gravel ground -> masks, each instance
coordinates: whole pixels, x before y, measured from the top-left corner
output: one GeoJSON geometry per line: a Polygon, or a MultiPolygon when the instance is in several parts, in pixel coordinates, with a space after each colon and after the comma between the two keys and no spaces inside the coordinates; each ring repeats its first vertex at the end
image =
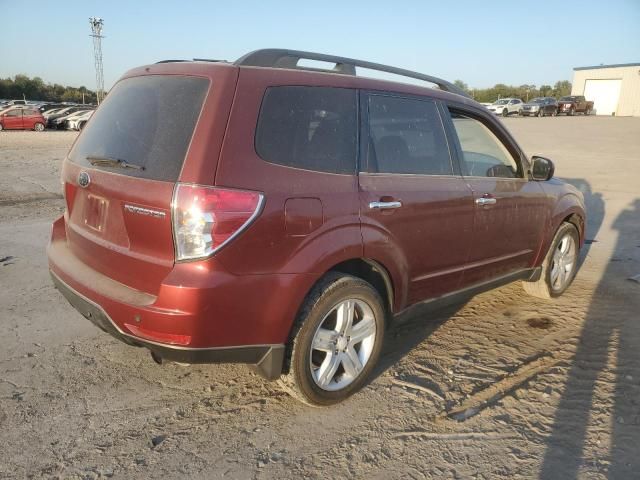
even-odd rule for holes
{"type": "Polygon", "coordinates": [[[304,407],[242,366],[156,366],[144,350],[128,347],[96,329],[72,309],[50,283],[44,251],[52,220],[63,211],[58,174],[60,162],[76,136],[67,132],[1,132],[0,141],[0,336],[4,341],[0,353],[0,478],[138,478],[187,476],[197,478],[467,478],[486,479],[551,478],[637,478],[640,471],[640,284],[627,278],[640,274],[640,118],[509,118],[504,121],[529,154],[544,154],[555,160],[557,175],[577,185],[585,194],[589,209],[588,243],[582,253],[583,265],[574,284],[563,298],[551,303],[527,297],[518,283],[479,296],[463,305],[433,314],[414,307],[389,333],[380,367],[370,385],[345,403],[325,410],[304,407]]]}

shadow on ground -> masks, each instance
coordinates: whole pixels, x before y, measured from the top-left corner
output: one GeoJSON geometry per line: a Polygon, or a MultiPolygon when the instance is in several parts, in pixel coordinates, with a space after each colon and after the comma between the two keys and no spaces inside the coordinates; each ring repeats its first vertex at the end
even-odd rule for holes
{"type": "Polygon", "coordinates": [[[544,479],[573,479],[580,476],[581,467],[585,466],[585,445],[589,435],[599,435],[599,431],[610,429],[612,433],[609,448],[609,457],[597,460],[609,478],[630,479],[640,476],[639,446],[640,442],[640,399],[638,382],[640,374],[640,291],[640,285],[628,280],[628,276],[640,273],[640,265],[633,260],[640,245],[640,200],[636,200],[616,218],[613,228],[619,235],[610,261],[594,293],[581,333],[575,356],[572,362],[560,403],[556,411],[552,432],[548,442],[540,477],[544,479]],[[596,398],[596,386],[608,382],[603,373],[609,368],[614,370],[613,398],[596,398]],[[610,425],[593,425],[592,414],[607,407],[606,402],[613,404],[610,425]],[[633,318],[624,312],[634,311],[638,314],[633,318]]]}

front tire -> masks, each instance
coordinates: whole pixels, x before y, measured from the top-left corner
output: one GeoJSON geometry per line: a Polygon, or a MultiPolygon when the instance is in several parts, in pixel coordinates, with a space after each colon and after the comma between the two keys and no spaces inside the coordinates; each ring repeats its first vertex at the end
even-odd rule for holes
{"type": "Polygon", "coordinates": [[[577,272],[579,237],[576,227],[572,223],[564,222],[557,231],[550,248],[542,264],[542,270],[539,280],[532,282],[523,282],[523,288],[529,295],[540,298],[549,299],[562,295],[571,284],[577,272]]]}
{"type": "Polygon", "coordinates": [[[508,115],[508,111],[505,107],[505,109],[503,109],[502,114],[503,117],[507,117],[508,115]]]}
{"type": "Polygon", "coordinates": [[[379,358],[384,336],[386,311],[380,294],[367,282],[359,278],[335,272],[329,274],[319,281],[307,297],[298,316],[290,346],[291,353],[288,373],[279,380],[285,390],[298,400],[313,406],[327,406],[341,402],[359,390],[366,382],[379,358]]]}
{"type": "Polygon", "coordinates": [[[538,113],[538,117],[544,117],[544,112],[543,108],[540,108],[539,112],[538,113]]]}

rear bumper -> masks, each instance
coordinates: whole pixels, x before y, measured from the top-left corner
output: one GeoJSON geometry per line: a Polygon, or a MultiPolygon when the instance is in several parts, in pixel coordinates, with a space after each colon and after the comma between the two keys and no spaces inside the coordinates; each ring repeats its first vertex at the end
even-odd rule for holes
{"type": "Polygon", "coordinates": [[[50,272],[55,286],[76,310],[100,329],[120,340],[130,345],[147,348],[159,358],[166,360],[187,363],[241,363],[252,364],[257,372],[264,377],[271,380],[278,378],[281,373],[285,349],[284,345],[257,345],[233,347],[207,348],[191,348],[159,343],[143,339],[129,334],[121,330],[118,326],[101,307],[76,291],[59,278],[55,273],[50,272]]]}
{"type": "Polygon", "coordinates": [[[146,347],[161,358],[188,363],[247,363],[257,365],[260,373],[270,378],[279,375],[286,343],[300,304],[317,279],[313,274],[279,274],[235,275],[226,270],[214,257],[200,262],[177,263],[163,278],[154,294],[138,290],[117,281],[89,266],[72,251],[67,240],[65,218],[61,217],[53,224],[51,240],[47,250],[50,271],[58,288],[76,309],[100,328],[126,343],[146,347]]]}

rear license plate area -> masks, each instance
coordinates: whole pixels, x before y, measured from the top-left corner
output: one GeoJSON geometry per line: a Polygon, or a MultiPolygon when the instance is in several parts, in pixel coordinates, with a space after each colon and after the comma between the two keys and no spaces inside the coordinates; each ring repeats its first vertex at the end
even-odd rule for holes
{"type": "Polygon", "coordinates": [[[95,231],[100,232],[104,232],[106,214],[108,206],[108,201],[104,198],[89,194],[85,205],[84,216],[84,224],[88,227],[95,231]]]}

